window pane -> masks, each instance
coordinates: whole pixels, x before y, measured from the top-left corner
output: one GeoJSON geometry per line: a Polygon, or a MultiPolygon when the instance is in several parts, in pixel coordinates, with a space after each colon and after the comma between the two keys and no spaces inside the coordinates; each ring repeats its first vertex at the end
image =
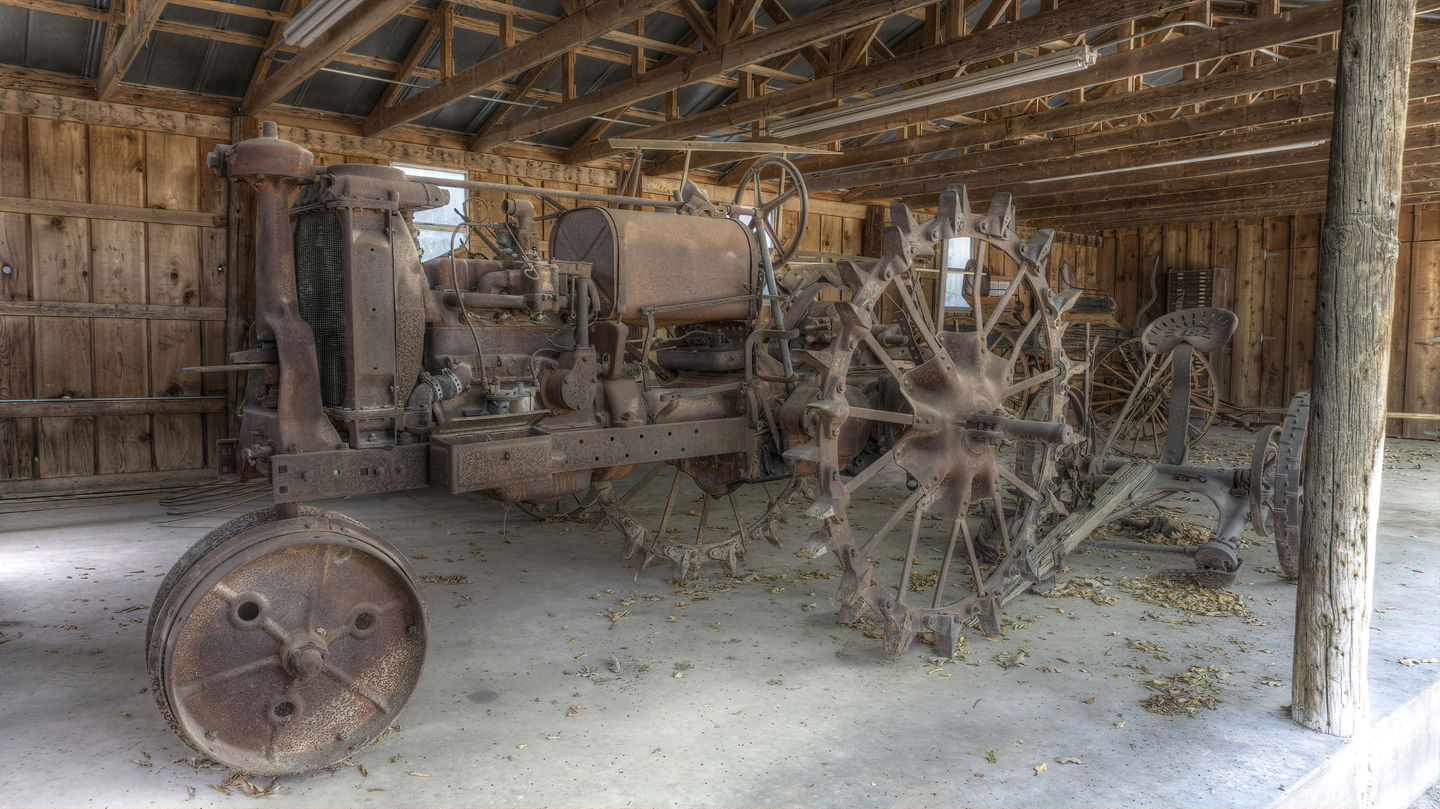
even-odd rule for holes
{"type": "MultiPolygon", "coordinates": [[[[450,199],[448,204],[439,208],[416,212],[414,218],[415,222],[447,226],[452,226],[460,223],[461,219],[457,211],[464,211],[468,193],[464,189],[440,184],[450,193],[450,199]]],[[[451,171],[422,167],[394,164],[408,176],[433,180],[464,180],[468,177],[464,171],[451,171]]]]}
{"type": "MultiPolygon", "coordinates": [[[[443,229],[422,227],[417,230],[422,253],[422,261],[450,252],[452,232],[449,228],[443,229]]],[[[456,237],[458,247],[463,242],[465,234],[463,232],[456,237]]]]}
{"type": "Polygon", "coordinates": [[[972,239],[965,237],[957,237],[949,240],[947,247],[947,259],[946,263],[948,268],[963,269],[973,255],[973,244],[972,239]]]}
{"type": "Polygon", "coordinates": [[[946,308],[970,308],[970,304],[963,295],[965,273],[954,271],[946,271],[945,304],[946,308]]]}

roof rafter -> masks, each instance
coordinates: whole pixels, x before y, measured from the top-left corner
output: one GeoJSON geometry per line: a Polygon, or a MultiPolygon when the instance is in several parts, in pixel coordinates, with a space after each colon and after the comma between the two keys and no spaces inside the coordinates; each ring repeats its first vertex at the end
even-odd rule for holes
{"type": "MultiPolygon", "coordinates": [[[[960,39],[914,51],[881,64],[854,68],[750,100],[740,101],[688,116],[685,120],[655,125],[630,134],[636,137],[678,139],[728,129],[748,122],[801,110],[831,98],[846,98],[987,59],[995,58],[1054,40],[1114,26],[1120,22],[1184,5],[1187,0],[1081,0],[1061,8],[983,31],[977,31],[960,39]]],[[[807,143],[823,143],[836,138],[806,136],[807,143]]],[[[614,153],[608,150],[595,150],[589,155],[593,159],[614,153]]]]}
{"type": "Polygon", "coordinates": [[[97,95],[101,100],[106,99],[115,89],[152,33],[166,4],[165,0],[137,0],[126,28],[116,39],[113,48],[99,71],[96,83],[97,95]]]}
{"type": "Polygon", "coordinates": [[[240,109],[244,114],[253,115],[274,103],[327,64],[336,56],[344,52],[410,5],[413,0],[368,0],[357,11],[353,12],[311,44],[298,52],[287,62],[260,82],[250,87],[240,109]]]}
{"type": "Polygon", "coordinates": [[[784,54],[811,43],[898,13],[902,9],[922,6],[934,0],[841,0],[833,5],[723,45],[716,49],[697,53],[610,85],[571,101],[549,108],[475,140],[473,149],[485,149],[570,124],[614,107],[638,102],[687,85],[707,80],[713,76],[784,54]]]}
{"type": "Polygon", "coordinates": [[[522,46],[508,48],[442,81],[391,106],[372,113],[363,128],[366,135],[373,137],[460,99],[494,82],[537,65],[574,47],[577,43],[590,41],[668,4],[670,0],[599,0],[534,35],[522,46]]]}

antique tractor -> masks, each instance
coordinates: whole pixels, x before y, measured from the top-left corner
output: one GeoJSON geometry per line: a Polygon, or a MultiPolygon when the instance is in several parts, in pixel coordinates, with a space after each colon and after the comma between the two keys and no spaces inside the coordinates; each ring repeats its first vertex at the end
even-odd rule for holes
{"type": "MultiPolygon", "coordinates": [[[[317,170],[308,151],[278,138],[268,123],[259,138],[215,149],[210,161],[218,174],[255,187],[258,215],[252,345],[213,370],[246,373],[239,437],[221,446],[236,474],[266,481],[275,505],[231,521],[202,538],[174,565],[153,601],[146,654],[157,701],[178,736],[214,761],[254,774],[296,773],[332,764],[379,736],[405,704],[419,678],[428,636],[426,607],[404,554],[348,516],[303,505],[306,501],[424,487],[483,494],[541,513],[574,499],[620,526],[636,568],[667,559],[688,576],[710,561],[730,572],[754,537],[775,538],[774,520],[786,501],[802,491],[821,527],[803,546],[810,556],[833,553],[841,563],[841,621],[873,609],[885,621],[885,647],[898,655],[925,629],[948,654],[962,625],[997,627],[1001,603],[1046,578],[1094,519],[1093,500],[1112,511],[1143,500],[1142,490],[1192,486],[1181,456],[1152,471],[1096,459],[1072,390],[1087,364],[1065,356],[1062,315],[1076,293],[1049,289],[1044,273],[1052,233],[1019,240],[1008,195],[998,195],[984,215],[971,212],[963,187],[941,194],[935,219],[922,224],[897,204],[877,262],[810,265],[790,264],[800,233],[777,234],[781,206],[807,204],[799,171],[779,157],[757,162],[732,204],[714,204],[691,184],[670,201],[549,191],[545,194],[621,205],[571,207],[552,222],[548,252],[538,250],[533,204],[510,196],[481,256],[462,246],[422,264],[411,224],[414,211],[448,204],[446,191],[388,167],[349,164],[317,170]],[[981,238],[1020,267],[1007,290],[963,333],[939,331],[915,288],[911,267],[942,239],[981,238]],[[849,503],[878,485],[902,486],[906,496],[882,524],[862,530],[848,519],[849,503]],[[631,512],[632,495],[664,470],[673,471],[667,503],[655,529],[631,512]],[[693,536],[668,529],[681,483],[699,491],[700,528],[693,536]],[[743,516],[733,495],[741,485],[770,482],[779,489],[758,518],[743,516]],[[706,537],[711,505],[728,499],[737,530],[706,537]],[[923,600],[912,584],[921,557],[941,562],[923,600]],[[1003,351],[990,336],[997,322],[1025,325],[1003,351]],[[624,496],[611,483],[648,464],[624,496]],[[881,323],[882,300],[904,315],[881,323]]],[[[1208,472],[1228,537],[1250,509],[1248,469],[1208,472]]]]}

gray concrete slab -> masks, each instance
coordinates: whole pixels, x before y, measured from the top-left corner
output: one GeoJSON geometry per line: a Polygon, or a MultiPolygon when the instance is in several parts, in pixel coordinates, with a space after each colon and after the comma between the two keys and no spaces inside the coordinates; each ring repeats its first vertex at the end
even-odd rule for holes
{"type": "MultiPolygon", "coordinates": [[[[618,538],[574,523],[538,524],[488,501],[425,491],[330,503],[393,539],[422,574],[466,577],[464,584],[426,584],[433,634],[426,673],[396,732],[354,757],[355,766],[279,781],[267,802],[284,807],[476,804],[502,806],[1267,806],[1283,800],[1347,748],[1347,742],[1302,730],[1287,717],[1294,586],[1277,578],[1269,546],[1252,547],[1237,588],[1253,618],[1192,616],[1109,587],[1114,603],[1026,595],[1011,606],[1003,638],[969,633],[961,661],[940,665],[922,645],[892,662],[874,639],[834,622],[833,579],[834,559],[804,560],[792,554],[811,529],[799,515],[785,528],[786,550],[756,547],[740,582],[714,578],[677,588],[656,568],[634,579],[618,560],[618,538]],[[1185,672],[1192,665],[1224,671],[1215,708],[1165,717],[1142,709],[1149,680],[1185,672]],[[1023,650],[1027,665],[1004,669],[995,657],[1023,650]]],[[[225,514],[165,525],[157,503],[140,502],[0,515],[0,680],[7,698],[0,722],[0,806],[218,806],[248,799],[213,790],[229,773],[186,765],[190,750],[170,734],[152,702],[142,652],[146,607],[172,561],[225,514]]],[[[1371,668],[1374,714],[1391,718],[1440,680],[1440,664],[1401,665],[1401,659],[1440,658],[1440,454],[1433,443],[1394,441],[1387,460],[1371,668]]],[[[1068,576],[1100,575],[1113,582],[1190,564],[1161,554],[1086,551],[1071,558],[1068,576]]],[[[1235,459],[1248,455],[1246,435],[1221,429],[1205,452],[1235,459]]],[[[1407,806],[1440,769],[1439,760],[1409,764],[1418,781],[1395,806],[1407,806]]],[[[874,519],[883,503],[866,503],[856,518],[874,519]]]]}

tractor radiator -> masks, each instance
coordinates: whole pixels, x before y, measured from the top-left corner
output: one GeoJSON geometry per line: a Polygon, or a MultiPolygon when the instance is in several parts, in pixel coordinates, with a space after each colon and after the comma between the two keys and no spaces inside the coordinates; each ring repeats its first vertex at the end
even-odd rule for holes
{"type": "Polygon", "coordinates": [[[313,331],[317,354],[322,402],[327,407],[344,407],[346,398],[348,347],[343,259],[343,235],[338,211],[320,209],[304,212],[297,217],[295,236],[295,265],[300,314],[313,331]]]}

